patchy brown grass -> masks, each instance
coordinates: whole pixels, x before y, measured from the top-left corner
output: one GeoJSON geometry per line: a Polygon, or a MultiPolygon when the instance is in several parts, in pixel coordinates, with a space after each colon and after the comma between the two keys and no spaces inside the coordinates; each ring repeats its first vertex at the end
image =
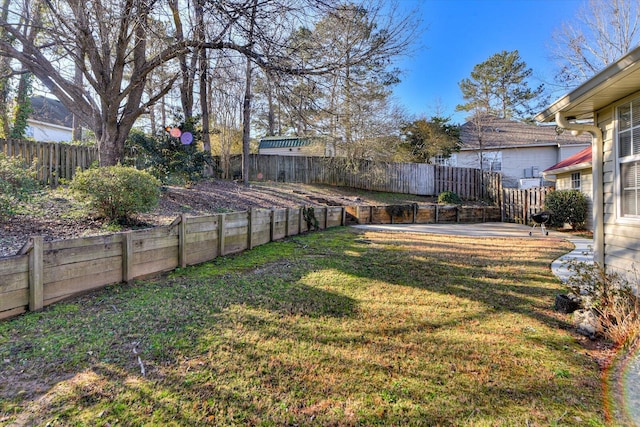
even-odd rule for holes
{"type": "Polygon", "coordinates": [[[567,317],[552,311],[553,299],[561,287],[548,265],[570,247],[558,239],[478,239],[452,236],[379,233],[340,228],[268,244],[245,253],[179,271],[165,278],[129,286],[117,286],[0,324],[0,421],[57,425],[451,425],[604,425],[600,370],[570,330],[567,317]]]}

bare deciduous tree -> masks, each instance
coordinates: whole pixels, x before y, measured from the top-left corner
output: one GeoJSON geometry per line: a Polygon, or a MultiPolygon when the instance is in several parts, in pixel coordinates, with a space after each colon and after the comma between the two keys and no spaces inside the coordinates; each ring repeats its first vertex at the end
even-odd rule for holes
{"type": "Polygon", "coordinates": [[[576,86],[622,56],[629,50],[640,42],[640,3],[636,0],[590,0],[576,11],[576,15],[564,23],[553,34],[552,56],[560,66],[556,76],[556,81],[565,88],[576,86]]]}
{"type": "MultiPolygon", "coordinates": [[[[179,62],[181,58],[195,58],[201,49],[235,52],[249,59],[256,66],[273,72],[294,75],[322,75],[344,68],[344,55],[336,54],[328,56],[323,53],[303,60],[298,56],[287,51],[284,41],[295,27],[315,23],[320,10],[324,13],[333,8],[334,2],[318,0],[264,0],[257,2],[246,0],[205,3],[207,40],[198,39],[202,32],[184,29],[180,35],[168,0],[123,0],[116,2],[105,0],[9,0],[8,17],[0,17],[0,30],[8,37],[0,37],[0,56],[11,57],[32,73],[75,115],[96,134],[101,165],[113,165],[123,158],[125,141],[136,120],[170,91],[181,77],[179,62]],[[174,72],[150,90],[147,83],[154,70],[166,65],[174,72]],[[38,27],[38,38],[30,41],[21,28],[25,27],[38,27]],[[34,21],[29,13],[32,7],[42,11],[42,25],[34,21]],[[81,70],[84,83],[80,83],[74,72],[76,67],[81,70]],[[172,31],[163,32],[156,29],[173,25],[172,31]],[[252,18],[252,8],[255,4],[257,13],[252,18]],[[269,45],[271,50],[267,52],[260,47],[269,45]],[[252,32],[250,22],[255,22],[252,32]]],[[[355,66],[378,60],[383,61],[393,54],[402,51],[411,37],[392,25],[381,25],[376,27],[381,35],[376,42],[354,52],[349,57],[348,64],[355,66]]],[[[191,70],[187,70],[187,78],[193,75],[191,70]]],[[[186,27],[187,21],[178,21],[186,27]]]]}

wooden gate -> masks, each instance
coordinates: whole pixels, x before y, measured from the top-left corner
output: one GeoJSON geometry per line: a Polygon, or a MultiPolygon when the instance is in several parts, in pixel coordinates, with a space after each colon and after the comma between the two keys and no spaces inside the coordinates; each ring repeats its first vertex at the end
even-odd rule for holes
{"type": "Polygon", "coordinates": [[[525,189],[503,188],[503,209],[502,218],[503,222],[513,222],[523,224],[529,224],[531,220],[531,215],[544,210],[544,204],[547,194],[554,190],[553,187],[535,187],[537,188],[525,189]]]}

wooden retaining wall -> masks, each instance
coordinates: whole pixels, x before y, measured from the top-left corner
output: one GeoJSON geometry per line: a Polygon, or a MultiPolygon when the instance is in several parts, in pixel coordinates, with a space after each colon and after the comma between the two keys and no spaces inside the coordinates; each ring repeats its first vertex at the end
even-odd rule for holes
{"type": "Polygon", "coordinates": [[[458,223],[501,222],[501,211],[499,207],[489,206],[472,206],[442,205],[432,204],[428,205],[410,204],[411,205],[381,206],[352,206],[346,207],[346,213],[348,220],[359,224],[405,224],[458,223]]]}
{"type": "MultiPolygon", "coordinates": [[[[37,311],[50,304],[104,286],[146,277],[212,260],[217,257],[240,252],[279,239],[309,231],[301,208],[284,208],[271,210],[262,209],[198,217],[180,216],[171,225],[107,235],[45,242],[41,236],[32,237],[17,255],[0,258],[0,319],[14,316],[28,311],[37,311]]],[[[393,206],[313,207],[320,230],[343,225],[348,222],[367,223],[437,223],[500,221],[500,209],[496,207],[473,207],[426,205],[393,206]]]]}

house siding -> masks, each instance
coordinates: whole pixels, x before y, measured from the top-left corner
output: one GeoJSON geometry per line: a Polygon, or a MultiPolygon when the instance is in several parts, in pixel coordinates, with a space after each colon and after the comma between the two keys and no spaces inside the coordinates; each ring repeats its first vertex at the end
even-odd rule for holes
{"type": "Polygon", "coordinates": [[[640,96],[640,92],[600,110],[596,114],[598,127],[603,131],[603,208],[604,216],[603,220],[604,226],[604,262],[608,270],[614,270],[624,273],[631,273],[631,278],[635,278],[635,270],[640,268],[640,220],[619,218],[618,205],[619,195],[618,186],[615,143],[616,139],[616,129],[615,110],[617,106],[634,98],[640,96]]]}
{"type": "Polygon", "coordinates": [[[586,196],[588,205],[587,218],[585,225],[586,229],[593,230],[593,176],[590,168],[578,170],[570,172],[558,174],[556,177],[556,190],[572,190],[572,182],[571,177],[573,173],[580,172],[580,185],[581,183],[580,191],[586,196]]]}
{"type": "Polygon", "coordinates": [[[27,122],[28,127],[27,132],[27,136],[37,141],[48,142],[68,142],[72,140],[73,130],[69,128],[41,122],[35,121],[29,119],[27,122]]]}
{"type": "MultiPolygon", "coordinates": [[[[537,167],[539,172],[539,176],[541,176],[542,171],[552,166],[561,160],[576,153],[585,148],[585,145],[576,145],[565,148],[561,153],[556,145],[550,145],[548,146],[520,147],[514,148],[487,148],[485,152],[502,151],[502,162],[503,186],[509,188],[514,188],[518,187],[520,178],[525,178],[525,169],[533,167],[537,167]]],[[[480,168],[479,153],[476,151],[464,150],[457,153],[456,166],[461,167],[480,168]]]]}

